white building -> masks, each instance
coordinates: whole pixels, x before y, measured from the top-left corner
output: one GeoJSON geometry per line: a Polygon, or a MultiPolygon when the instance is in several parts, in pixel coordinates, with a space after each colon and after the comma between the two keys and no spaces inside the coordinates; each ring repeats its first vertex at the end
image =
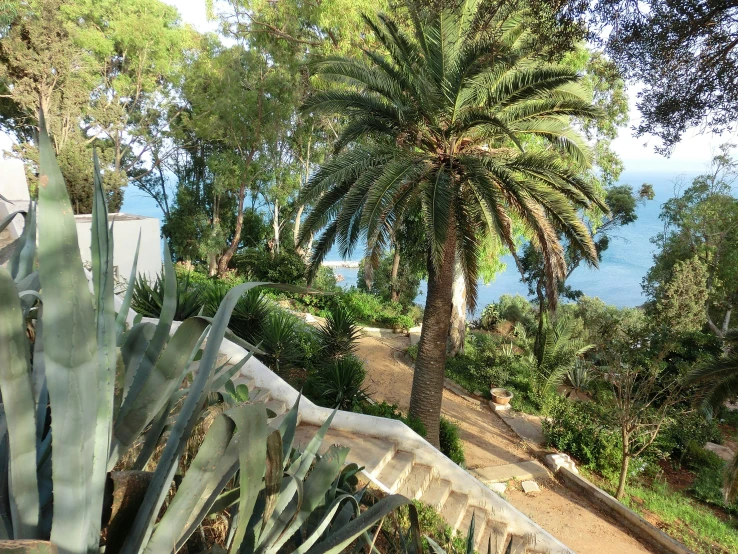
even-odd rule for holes
{"type": "MultiPolygon", "coordinates": [[[[118,276],[128,280],[131,271],[139,234],[141,239],[137,269],[137,274],[152,278],[161,271],[161,244],[159,223],[158,219],[130,214],[116,213],[108,215],[108,220],[113,226],[114,258],[113,263],[118,276]]],[[[23,164],[19,161],[0,159],[0,195],[10,202],[0,200],[0,219],[15,211],[27,211],[30,200],[23,164]]],[[[91,215],[77,215],[75,219],[82,260],[86,263],[91,262],[91,215]]],[[[3,233],[5,243],[11,242],[19,237],[23,230],[24,218],[18,215],[11,224],[3,233]]]]}

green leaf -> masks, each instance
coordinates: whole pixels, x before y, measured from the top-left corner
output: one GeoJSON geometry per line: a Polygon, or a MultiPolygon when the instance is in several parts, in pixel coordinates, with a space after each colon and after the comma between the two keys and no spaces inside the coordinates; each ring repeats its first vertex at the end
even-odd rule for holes
{"type": "Polygon", "coordinates": [[[237,424],[239,428],[238,438],[239,446],[239,473],[240,489],[238,513],[240,522],[233,539],[230,554],[238,554],[248,529],[248,523],[251,518],[266,470],[267,450],[267,416],[264,406],[252,405],[237,424]]]}
{"type": "Polygon", "coordinates": [[[24,228],[19,241],[8,264],[11,275],[16,282],[20,281],[32,272],[36,251],[36,233],[37,229],[36,220],[36,203],[31,202],[25,220],[24,228]]]}
{"type": "Polygon", "coordinates": [[[35,404],[29,368],[30,364],[29,351],[20,303],[12,277],[4,268],[0,267],[0,361],[0,385],[9,437],[10,469],[9,482],[12,493],[10,497],[11,518],[16,539],[38,539],[39,501],[36,468],[36,433],[35,404]]]}
{"type": "Polygon", "coordinates": [[[25,215],[27,213],[24,211],[15,211],[0,220],[0,233],[11,223],[15,216],[21,214],[25,215]]]}
{"type": "Polygon", "coordinates": [[[137,265],[141,240],[141,233],[140,230],[131,270],[125,295],[124,295],[121,306],[116,318],[116,328],[117,342],[118,346],[122,345],[128,314],[130,308],[133,291],[133,285],[136,279],[137,273],[137,265]]]}
{"type": "Polygon", "coordinates": [[[167,402],[170,397],[180,386],[194,356],[205,338],[204,334],[209,324],[203,318],[190,318],[180,325],[143,385],[139,394],[135,396],[131,394],[127,395],[116,419],[113,432],[114,438],[108,468],[112,469],[116,462],[130,447],[154,417],[167,402]]]}
{"type": "MultiPolygon", "coordinates": [[[[108,228],[108,214],[97,155],[93,150],[93,177],[95,189],[92,218],[91,239],[92,276],[96,310],[96,318],[98,403],[94,450],[93,470],[89,482],[92,499],[101,499],[104,495],[107,473],[108,456],[110,451],[114,405],[114,390],[117,358],[114,295],[113,239],[112,230],[108,228]]],[[[91,505],[88,550],[92,552],[99,548],[102,516],[102,503],[91,505]]]]}
{"type": "Polygon", "coordinates": [[[46,373],[52,413],[65,414],[52,420],[54,443],[52,455],[52,473],[54,488],[53,521],[51,540],[64,554],[86,554],[92,506],[102,503],[102,498],[92,497],[89,480],[92,471],[98,400],[95,316],[87,280],[82,263],[72,206],[41,116],[39,138],[39,201],[38,206],[39,270],[44,296],[44,348],[46,373]]]}

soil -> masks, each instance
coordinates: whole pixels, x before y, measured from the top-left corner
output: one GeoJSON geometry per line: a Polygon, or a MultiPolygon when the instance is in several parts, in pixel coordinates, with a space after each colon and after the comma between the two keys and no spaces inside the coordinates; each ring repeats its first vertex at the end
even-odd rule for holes
{"type": "MultiPolygon", "coordinates": [[[[539,483],[542,491],[534,496],[525,495],[517,483],[511,481],[504,496],[510,503],[576,552],[598,554],[630,554],[652,552],[584,498],[553,480],[546,483],[539,483]]],[[[443,415],[459,425],[466,455],[467,468],[489,467],[533,459],[525,445],[495,413],[491,411],[484,400],[462,397],[444,389],[442,408],[443,415]]],[[[360,339],[356,355],[366,361],[368,393],[376,400],[395,404],[403,411],[408,411],[413,373],[412,367],[406,360],[405,353],[409,345],[409,339],[401,335],[380,338],[365,336],[360,339]]]]}

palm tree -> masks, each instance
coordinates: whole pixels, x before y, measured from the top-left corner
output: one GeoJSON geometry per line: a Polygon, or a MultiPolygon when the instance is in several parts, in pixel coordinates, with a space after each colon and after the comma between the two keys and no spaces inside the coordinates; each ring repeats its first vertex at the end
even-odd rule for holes
{"type": "Polygon", "coordinates": [[[537,61],[518,17],[498,18],[494,29],[479,0],[469,0],[423,18],[411,8],[411,31],[407,32],[388,15],[364,18],[386,53],[365,49],[362,59],[328,58],[315,65],[319,74],[342,85],[310,96],[303,109],[343,117],[346,123],[336,141],[334,156],[316,171],[303,191],[300,203],[314,203],[301,232],[301,241],[325,226],[312,255],[308,277],[314,276],[319,264],[336,241],[342,256],[350,256],[359,241],[366,243],[366,254],[376,264],[395,224],[411,213],[422,214],[427,251],[428,287],[422,332],[413,380],[410,413],[425,424],[430,442],[437,445],[455,260],[457,253],[465,276],[470,308],[475,308],[479,253],[486,234],[495,233],[513,249],[512,218],[517,218],[543,253],[551,292],[566,271],[559,231],[595,264],[597,256],[589,233],[576,211],[594,204],[607,211],[594,190],[580,176],[580,168],[589,164],[589,152],[582,138],[570,127],[570,117],[589,118],[598,116],[576,74],[569,69],[537,61]]]}
{"type": "MultiPolygon", "coordinates": [[[[708,363],[698,366],[688,375],[686,380],[687,384],[704,386],[702,393],[699,397],[705,412],[710,414],[719,409],[726,401],[734,399],[738,394],[738,329],[733,329],[726,332],[724,339],[724,355],[708,363]]],[[[726,501],[733,502],[738,496],[738,452],[726,468],[724,490],[726,501]]]]}

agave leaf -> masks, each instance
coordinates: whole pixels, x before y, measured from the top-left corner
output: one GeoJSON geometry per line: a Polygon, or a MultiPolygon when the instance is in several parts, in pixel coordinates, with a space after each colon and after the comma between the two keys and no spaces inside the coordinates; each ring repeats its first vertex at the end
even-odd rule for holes
{"type": "Polygon", "coordinates": [[[239,519],[242,523],[237,527],[229,554],[237,554],[243,542],[259,492],[262,487],[262,480],[266,470],[267,450],[267,417],[265,407],[261,405],[252,405],[239,423],[239,473],[240,489],[238,509],[239,519]]]}
{"type": "Polygon", "coordinates": [[[19,241],[8,264],[9,271],[14,280],[17,282],[23,279],[33,271],[33,266],[36,250],[36,206],[35,202],[31,202],[25,220],[24,228],[19,241]]]}
{"type": "Polygon", "coordinates": [[[137,554],[149,536],[157,514],[166,497],[169,486],[186,443],[197,421],[197,417],[205,403],[211,382],[212,371],[222,343],[227,325],[236,302],[243,293],[265,283],[244,283],[231,289],[222,302],[214,318],[198,371],[190,387],[189,391],[170,433],[159,462],[125,543],[120,554],[137,554]]]}
{"type": "MultiPolygon", "coordinates": [[[[113,242],[112,229],[108,227],[108,215],[97,154],[93,149],[93,165],[94,197],[91,232],[92,279],[96,310],[97,368],[98,405],[95,438],[93,469],[90,480],[92,498],[103,498],[107,473],[108,458],[110,453],[114,407],[114,390],[117,359],[114,296],[113,242]]],[[[91,506],[91,520],[89,530],[88,548],[91,553],[99,548],[102,514],[102,503],[91,506]]]]}
{"type": "Polygon", "coordinates": [[[138,395],[128,394],[117,416],[113,432],[113,441],[108,468],[110,470],[167,402],[170,397],[179,387],[195,354],[204,340],[208,323],[200,318],[191,318],[180,325],[156,364],[138,395]]]}
{"type": "Polygon", "coordinates": [[[20,210],[11,213],[0,220],[0,233],[11,223],[15,216],[21,214],[25,215],[27,212],[20,210]]]}
{"type": "Polygon", "coordinates": [[[264,527],[271,518],[274,511],[280,490],[280,486],[282,482],[284,465],[282,441],[279,431],[274,431],[269,436],[267,440],[267,445],[266,468],[264,479],[264,508],[262,518],[262,524],[264,527]]]}
{"type": "Polygon", "coordinates": [[[139,395],[164,348],[169,339],[171,327],[176,312],[177,300],[176,275],[166,241],[164,247],[164,272],[165,276],[164,289],[164,296],[161,314],[154,333],[138,366],[134,366],[132,380],[126,396],[130,395],[134,398],[139,395]]]}
{"type": "Polygon", "coordinates": [[[133,284],[135,281],[137,274],[137,265],[141,240],[141,233],[139,230],[139,235],[128,282],[128,286],[124,295],[121,306],[116,318],[116,328],[117,342],[118,346],[122,346],[128,314],[130,308],[133,291],[133,284]]]}
{"type": "Polygon", "coordinates": [[[321,537],[330,525],[339,509],[345,504],[344,509],[348,508],[357,517],[360,513],[360,508],[358,502],[351,494],[342,495],[335,499],[327,509],[323,517],[309,537],[295,550],[293,554],[305,554],[321,537]]]}
{"type": "Polygon", "coordinates": [[[238,457],[238,449],[230,447],[236,427],[235,421],[221,413],[212,423],[205,436],[204,440],[183,479],[175,495],[147,545],[145,552],[155,553],[174,552],[182,539],[186,540],[182,533],[188,527],[189,519],[199,511],[199,505],[213,495],[213,502],[222,489],[215,490],[225,475],[229,480],[235,471],[238,457]]]}
{"type": "Polygon", "coordinates": [[[326,493],[330,490],[344,463],[349,450],[348,448],[332,445],[325,454],[318,460],[305,481],[303,501],[297,516],[281,534],[280,538],[269,548],[276,553],[302,526],[317,507],[325,501],[326,493]]]}
{"type": "Polygon", "coordinates": [[[97,369],[94,309],[81,259],[75,222],[69,197],[41,115],[39,137],[39,272],[44,294],[44,316],[45,320],[44,347],[47,380],[52,412],[65,415],[52,421],[54,440],[52,471],[54,486],[53,524],[50,539],[64,553],[84,554],[87,550],[91,506],[102,502],[102,498],[92,497],[89,484],[92,467],[98,399],[97,386],[97,369]]]}
{"type": "Polygon", "coordinates": [[[295,403],[283,420],[279,428],[280,435],[282,436],[283,456],[283,460],[289,460],[290,452],[291,452],[297,425],[297,420],[299,412],[299,405],[301,397],[301,393],[300,393],[295,403]]]}
{"type": "Polygon", "coordinates": [[[11,540],[13,537],[13,531],[10,513],[10,501],[8,475],[9,475],[8,466],[8,443],[7,424],[5,420],[4,412],[0,406],[0,540],[11,540]]]}
{"type": "Polygon", "coordinates": [[[148,322],[136,323],[127,334],[123,345],[121,349],[122,360],[126,369],[124,384],[121,401],[125,401],[132,384],[136,371],[147,349],[156,329],[155,324],[148,322]]]}
{"type": "Polygon", "coordinates": [[[30,292],[37,293],[40,291],[40,281],[38,271],[34,271],[16,283],[16,287],[19,292],[19,296],[24,293],[29,294],[21,299],[21,304],[23,312],[25,318],[27,318],[31,310],[36,303],[37,298],[41,297],[30,295],[30,292]]]}
{"type": "Polygon", "coordinates": [[[216,372],[211,385],[211,390],[218,391],[226,385],[234,375],[236,375],[253,355],[253,352],[250,352],[238,362],[230,367],[224,366],[224,370],[216,372]]]}
{"type": "Polygon", "coordinates": [[[425,539],[426,539],[434,554],[446,554],[445,550],[437,543],[429,537],[426,534],[425,539]]]}
{"type": "Polygon", "coordinates": [[[221,512],[233,506],[240,501],[240,487],[237,487],[224,492],[218,496],[210,508],[207,515],[210,515],[221,512]]]}
{"type": "Polygon", "coordinates": [[[393,495],[383,498],[360,515],[310,550],[310,554],[337,554],[341,552],[358,537],[399,507],[410,503],[410,500],[400,495],[393,495]]]}
{"type": "Polygon", "coordinates": [[[147,433],[142,448],[133,465],[132,469],[138,471],[143,471],[153,455],[155,451],[160,438],[166,426],[172,406],[172,401],[167,401],[153,420],[150,429],[147,433]]]}
{"type": "Polygon", "coordinates": [[[408,507],[410,523],[410,527],[409,532],[411,541],[412,551],[416,554],[423,554],[423,550],[422,541],[420,533],[420,524],[417,509],[414,504],[410,503],[408,507]]]}
{"type": "Polygon", "coordinates": [[[0,364],[0,388],[9,435],[10,471],[10,486],[12,491],[10,509],[14,534],[13,539],[38,539],[39,505],[36,471],[36,432],[35,405],[29,369],[30,363],[29,350],[25,333],[25,325],[15,285],[11,276],[4,268],[0,267],[0,358],[4,362],[0,364]]]}

